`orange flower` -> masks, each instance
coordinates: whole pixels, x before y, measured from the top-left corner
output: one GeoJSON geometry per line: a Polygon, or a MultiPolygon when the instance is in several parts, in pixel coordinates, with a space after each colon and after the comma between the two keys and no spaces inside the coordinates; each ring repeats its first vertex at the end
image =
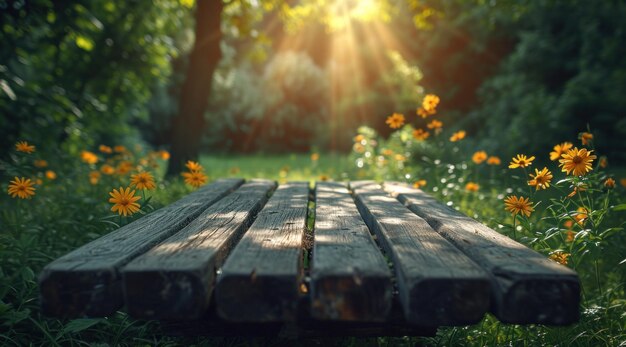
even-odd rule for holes
{"type": "Polygon", "coordinates": [[[168,151],[164,150],[160,150],[158,153],[159,157],[163,160],[169,160],[170,156],[170,153],[168,151]]]}
{"type": "Polygon", "coordinates": [[[505,210],[509,211],[514,217],[518,214],[526,215],[526,217],[530,217],[531,213],[535,210],[532,206],[532,202],[530,202],[529,198],[520,197],[514,196],[509,196],[504,200],[505,206],[505,210]]]}
{"type": "Polygon", "coordinates": [[[35,146],[33,145],[29,145],[27,141],[18,141],[15,145],[16,150],[20,152],[28,153],[29,154],[34,152],[35,150],[35,146]]]}
{"type": "Polygon", "coordinates": [[[568,258],[570,255],[571,254],[560,251],[555,251],[557,252],[552,253],[549,258],[554,261],[562,265],[567,265],[568,261],[568,258]]]}
{"type": "Polygon", "coordinates": [[[600,157],[599,162],[599,166],[602,168],[606,168],[608,165],[608,161],[606,157],[605,156],[601,156],[603,157],[600,157]]]}
{"type": "Polygon", "coordinates": [[[50,180],[53,180],[57,178],[57,176],[55,172],[51,170],[47,170],[45,173],[46,178],[50,180]]]}
{"type": "Polygon", "coordinates": [[[443,125],[444,124],[440,121],[435,119],[433,120],[427,124],[427,128],[430,129],[440,129],[443,125]]]}
{"type": "Polygon", "coordinates": [[[550,185],[550,183],[553,177],[552,173],[545,167],[541,170],[535,169],[535,175],[529,174],[531,179],[528,183],[528,185],[536,187],[536,190],[543,189],[547,189],[550,185]]]}
{"type": "Polygon", "coordinates": [[[204,170],[204,168],[197,162],[196,162],[189,160],[187,162],[185,166],[192,172],[199,172],[204,170]]]}
{"type": "Polygon", "coordinates": [[[84,162],[88,164],[94,164],[98,162],[98,158],[96,154],[92,152],[83,150],[82,152],[81,150],[81,158],[83,161],[84,162]]]}
{"type": "Polygon", "coordinates": [[[99,172],[97,171],[91,171],[89,174],[89,180],[92,185],[93,185],[97,184],[101,176],[99,172]]]}
{"type": "Polygon", "coordinates": [[[115,189],[109,193],[111,197],[109,200],[109,202],[114,204],[110,211],[116,212],[117,211],[119,215],[123,215],[126,216],[131,215],[140,210],[140,205],[136,202],[142,197],[138,196],[134,196],[135,190],[131,191],[129,186],[126,189],[120,186],[119,190],[115,189]]]}
{"type": "Polygon", "coordinates": [[[151,190],[156,188],[155,181],[154,183],[154,178],[151,173],[147,172],[141,172],[130,176],[132,177],[131,178],[131,186],[135,186],[138,189],[146,189],[151,190]]]}
{"type": "Polygon", "coordinates": [[[585,147],[579,150],[576,146],[574,149],[570,149],[566,153],[562,155],[562,159],[559,160],[560,163],[559,166],[562,166],[562,171],[569,175],[570,173],[576,176],[580,176],[584,175],[592,170],[592,163],[595,158],[597,158],[596,155],[592,155],[593,150],[588,151],[585,147]]]}
{"type": "Polygon", "coordinates": [[[115,167],[114,169],[111,165],[105,164],[101,166],[100,170],[103,174],[107,175],[111,175],[115,173],[115,167]]]}
{"type": "Polygon", "coordinates": [[[560,159],[562,154],[568,152],[566,151],[573,147],[573,144],[569,142],[563,142],[563,143],[555,145],[552,152],[550,152],[550,160],[555,161],[559,159],[560,159]]]}
{"type": "Polygon", "coordinates": [[[577,210],[575,216],[574,214],[574,219],[576,220],[578,225],[583,226],[585,223],[588,217],[588,212],[585,208],[581,207],[580,206],[577,210]]]}
{"type": "Polygon", "coordinates": [[[127,161],[122,161],[122,162],[118,164],[117,171],[118,174],[121,175],[125,175],[129,173],[133,168],[133,164],[131,162],[127,161]]]}
{"type": "Polygon", "coordinates": [[[116,145],[118,146],[114,146],[113,150],[117,153],[122,153],[127,151],[126,147],[121,145],[116,145]]]}
{"type": "Polygon", "coordinates": [[[416,110],[416,114],[422,118],[425,118],[431,115],[437,114],[435,109],[433,109],[429,111],[421,107],[416,110]]]}
{"type": "Polygon", "coordinates": [[[487,164],[490,165],[500,165],[501,163],[501,161],[499,157],[495,156],[490,156],[487,160],[487,164]]]}
{"type": "Polygon", "coordinates": [[[48,166],[48,162],[45,160],[35,160],[34,162],[34,166],[38,168],[44,168],[48,166]]]}
{"type": "Polygon", "coordinates": [[[594,137],[593,138],[593,134],[586,132],[584,132],[580,134],[579,137],[583,145],[585,146],[591,143],[594,137]]]}
{"type": "Polygon", "coordinates": [[[364,139],[365,141],[365,136],[360,134],[358,135],[353,138],[354,142],[359,143],[363,141],[364,139]]]}
{"type": "Polygon", "coordinates": [[[206,184],[208,178],[205,174],[199,171],[194,171],[190,172],[186,172],[182,173],[183,178],[184,176],[185,183],[197,188],[205,184],[206,184]]]}
{"type": "Polygon", "coordinates": [[[403,124],[404,126],[405,119],[404,115],[398,113],[394,113],[386,119],[386,124],[388,124],[390,128],[395,129],[400,128],[403,124]]]}
{"type": "Polygon", "coordinates": [[[624,187],[626,188],[626,178],[621,178],[620,180],[620,184],[624,187]]]}
{"type": "Polygon", "coordinates": [[[535,158],[534,156],[528,157],[527,156],[522,154],[518,154],[515,158],[514,156],[511,161],[509,167],[511,169],[520,168],[524,168],[530,166],[535,158]]]}
{"type": "Polygon", "coordinates": [[[566,242],[570,242],[574,241],[576,233],[574,231],[570,230],[569,229],[566,233],[566,242]]]}
{"type": "Polygon", "coordinates": [[[427,181],[423,179],[416,181],[413,184],[413,188],[419,189],[427,184],[427,181]]]}
{"type": "Polygon", "coordinates": [[[479,190],[480,186],[476,183],[472,182],[468,182],[465,187],[466,190],[472,192],[477,192],[479,190]]]}
{"type": "Polygon", "coordinates": [[[612,178],[607,178],[604,183],[604,186],[610,189],[614,188],[615,186],[615,180],[612,178]]]}
{"type": "Polygon", "coordinates": [[[321,156],[317,153],[312,153],[310,157],[311,161],[318,161],[320,157],[321,156]]]}
{"type": "Polygon", "coordinates": [[[488,157],[486,152],[484,151],[478,151],[474,153],[472,157],[472,161],[477,164],[480,164],[484,162],[487,158],[488,157]]]}
{"type": "Polygon", "coordinates": [[[427,139],[430,135],[431,134],[427,131],[422,130],[424,129],[415,129],[412,134],[415,139],[419,141],[423,141],[427,139]]]}
{"type": "Polygon", "coordinates": [[[99,147],[99,151],[106,154],[111,154],[112,152],[112,148],[108,146],[104,145],[100,145],[99,147]]]}
{"type": "Polygon", "coordinates": [[[14,176],[14,180],[9,183],[8,190],[8,194],[13,198],[19,197],[21,199],[26,199],[31,197],[35,195],[35,189],[31,180],[24,177],[19,178],[14,176]]]}
{"type": "Polygon", "coordinates": [[[456,142],[462,140],[464,137],[465,139],[466,132],[463,130],[459,130],[461,131],[456,132],[450,137],[450,141],[452,142],[456,142]]]}
{"type": "Polygon", "coordinates": [[[437,95],[431,94],[427,94],[424,98],[422,104],[422,106],[426,111],[431,112],[435,111],[435,110],[438,105],[440,101],[440,99],[437,95]]]}

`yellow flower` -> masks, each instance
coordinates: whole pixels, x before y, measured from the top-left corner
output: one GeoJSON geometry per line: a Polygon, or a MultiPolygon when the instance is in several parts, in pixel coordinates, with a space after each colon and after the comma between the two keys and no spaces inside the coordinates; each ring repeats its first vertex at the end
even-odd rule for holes
{"type": "Polygon", "coordinates": [[[312,153],[310,157],[311,161],[318,161],[320,157],[321,156],[317,153],[312,153]]]}
{"type": "Polygon", "coordinates": [[[535,175],[529,174],[531,179],[528,183],[528,185],[536,187],[536,190],[543,189],[547,189],[550,185],[550,183],[553,177],[552,173],[545,167],[541,171],[535,168],[535,175]]]}
{"type": "Polygon", "coordinates": [[[98,158],[97,155],[92,152],[83,150],[82,152],[81,150],[81,158],[85,163],[90,164],[94,164],[98,162],[98,158]]]}
{"type": "Polygon", "coordinates": [[[425,118],[429,116],[429,115],[433,115],[436,114],[436,110],[434,109],[433,109],[429,111],[425,109],[422,107],[421,107],[416,110],[416,114],[422,118],[425,118]]]}
{"type": "Polygon", "coordinates": [[[581,133],[579,138],[581,139],[582,145],[588,145],[593,139],[593,134],[586,132],[582,132],[584,133],[581,133]]]}
{"type": "Polygon", "coordinates": [[[39,178],[37,178],[35,182],[36,182],[36,185],[41,185],[43,184],[43,180],[39,178]]]}
{"type": "Polygon", "coordinates": [[[383,155],[388,156],[392,156],[394,154],[393,150],[389,149],[385,149],[380,153],[383,155]]]}
{"type": "Polygon", "coordinates": [[[140,173],[132,175],[131,176],[131,186],[134,186],[138,189],[146,189],[151,190],[156,188],[155,181],[154,183],[154,178],[151,173],[147,172],[140,172],[140,173]]]}
{"type": "Polygon", "coordinates": [[[465,185],[465,189],[468,191],[472,192],[476,192],[478,191],[480,187],[479,184],[478,184],[474,182],[469,182],[465,185]]]}
{"type": "Polygon", "coordinates": [[[185,166],[192,172],[199,172],[204,170],[204,168],[197,162],[192,161],[188,160],[185,166]]]}
{"type": "Polygon", "coordinates": [[[193,171],[191,172],[186,172],[182,173],[183,178],[184,176],[185,183],[197,188],[207,183],[207,176],[203,173],[199,171],[193,171]]]}
{"type": "Polygon", "coordinates": [[[169,152],[165,150],[162,150],[158,152],[159,156],[162,160],[169,160],[170,156],[170,154],[169,152]]]}
{"type": "Polygon", "coordinates": [[[552,152],[550,152],[550,160],[555,161],[561,158],[561,155],[573,147],[573,144],[569,142],[563,142],[563,143],[555,145],[552,152]]]}
{"type": "Polygon", "coordinates": [[[509,166],[510,169],[520,168],[524,168],[530,166],[535,158],[535,156],[527,157],[528,156],[522,154],[518,154],[517,157],[513,157],[511,162],[509,166]]]}
{"type": "Polygon", "coordinates": [[[403,124],[404,126],[405,119],[404,115],[398,113],[394,113],[386,119],[386,124],[388,124],[390,128],[395,129],[400,128],[403,124]]]}
{"type": "Polygon", "coordinates": [[[531,217],[530,216],[534,209],[531,205],[532,204],[529,200],[529,198],[519,197],[513,196],[509,196],[504,200],[505,206],[505,210],[509,211],[513,216],[515,216],[520,213],[527,217],[531,217]]]}
{"type": "Polygon", "coordinates": [[[354,142],[359,143],[363,141],[364,139],[365,141],[365,136],[361,134],[358,135],[353,138],[354,142]]]}
{"type": "Polygon", "coordinates": [[[395,160],[398,161],[402,162],[406,161],[407,157],[401,154],[396,154],[394,157],[395,160]]]}
{"type": "Polygon", "coordinates": [[[578,225],[583,226],[585,223],[588,217],[588,213],[587,209],[583,207],[579,207],[576,212],[577,212],[574,216],[574,218],[576,221],[578,225]]]}
{"type": "Polygon", "coordinates": [[[439,129],[441,128],[443,124],[441,121],[435,119],[433,120],[427,124],[427,128],[430,129],[439,129]]]}
{"type": "Polygon", "coordinates": [[[454,134],[450,137],[450,141],[452,142],[456,142],[461,140],[464,138],[465,138],[466,133],[464,130],[460,130],[460,131],[453,133],[454,134]]]}
{"type": "Polygon", "coordinates": [[[118,146],[114,146],[113,151],[117,153],[122,153],[127,151],[126,147],[121,145],[116,145],[118,146]]]}
{"type": "Polygon", "coordinates": [[[566,233],[566,242],[570,242],[574,241],[576,233],[574,231],[570,230],[569,229],[566,233]]]}
{"type": "Polygon", "coordinates": [[[47,170],[45,173],[46,178],[50,180],[53,180],[57,178],[57,176],[55,172],[51,170],[47,170]]]}
{"type": "Polygon", "coordinates": [[[323,175],[325,174],[319,176],[319,178],[320,181],[329,181],[330,179],[331,178],[327,175],[323,175]]]}
{"type": "Polygon", "coordinates": [[[365,151],[365,147],[360,143],[355,143],[353,146],[353,150],[358,153],[363,153],[365,151]]]}
{"type": "Polygon", "coordinates": [[[8,194],[13,198],[20,197],[18,198],[25,199],[29,198],[35,195],[36,188],[33,187],[33,183],[31,180],[24,177],[19,178],[15,177],[13,181],[10,181],[8,188],[8,194]]]}
{"type": "Polygon", "coordinates": [[[423,179],[416,181],[413,184],[413,188],[419,189],[427,184],[427,181],[423,179]]]}
{"type": "Polygon", "coordinates": [[[136,202],[142,197],[138,196],[134,196],[135,190],[130,191],[130,187],[124,188],[120,186],[119,190],[115,189],[108,194],[112,197],[108,201],[113,204],[111,211],[116,212],[120,215],[129,216],[140,210],[140,205],[136,202]]]}
{"type": "Polygon", "coordinates": [[[501,163],[501,159],[499,157],[495,156],[490,156],[487,160],[487,164],[490,165],[500,165],[501,163]]]}
{"type": "Polygon", "coordinates": [[[45,160],[35,160],[34,162],[34,166],[38,168],[44,168],[48,166],[48,162],[45,160]]]}
{"type": "Polygon", "coordinates": [[[112,152],[112,148],[108,146],[104,145],[100,145],[99,148],[100,152],[107,154],[111,154],[112,152]]]}
{"type": "Polygon", "coordinates": [[[27,141],[18,141],[15,145],[16,150],[20,152],[28,153],[29,154],[34,152],[35,150],[35,146],[33,145],[29,145],[27,141]]]}
{"type": "Polygon", "coordinates": [[[606,168],[608,165],[608,160],[605,156],[601,156],[599,160],[599,166],[602,168],[606,168]]]}
{"type": "Polygon", "coordinates": [[[571,255],[568,253],[567,253],[560,251],[556,251],[549,256],[549,260],[550,259],[562,265],[567,265],[568,261],[568,257],[571,255]]]}
{"type": "Polygon", "coordinates": [[[115,173],[115,168],[108,164],[105,164],[101,166],[100,170],[103,174],[107,175],[111,175],[115,173]]]}
{"type": "Polygon", "coordinates": [[[424,97],[422,104],[422,107],[427,111],[429,112],[433,112],[436,108],[440,102],[440,98],[437,96],[433,94],[429,94],[424,97]]]}
{"type": "Polygon", "coordinates": [[[412,135],[415,139],[419,141],[423,141],[427,139],[430,135],[431,134],[427,131],[422,130],[424,129],[417,129],[413,131],[412,135]]]}
{"type": "Polygon", "coordinates": [[[101,176],[99,172],[97,171],[91,171],[89,174],[89,180],[92,185],[93,185],[97,184],[101,176]]]}
{"type": "Polygon", "coordinates": [[[487,158],[488,157],[486,152],[484,151],[478,151],[473,154],[472,159],[474,163],[479,164],[483,163],[487,158]]]}
{"type": "Polygon", "coordinates": [[[615,180],[612,178],[607,178],[604,183],[604,186],[611,189],[615,187],[615,180]]]}
{"type": "Polygon", "coordinates": [[[562,155],[562,159],[559,160],[560,164],[559,166],[562,166],[562,171],[569,175],[570,173],[576,176],[580,176],[584,175],[592,170],[592,163],[596,156],[591,154],[594,151],[583,148],[579,150],[576,146],[574,149],[569,149],[566,153],[562,155]]]}

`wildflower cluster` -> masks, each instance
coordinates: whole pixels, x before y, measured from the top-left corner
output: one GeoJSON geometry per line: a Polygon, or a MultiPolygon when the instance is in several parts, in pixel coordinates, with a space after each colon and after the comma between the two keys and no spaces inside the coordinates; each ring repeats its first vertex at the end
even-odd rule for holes
{"type": "Polygon", "coordinates": [[[186,168],[190,171],[186,172],[183,172],[182,175],[184,178],[185,183],[195,188],[205,185],[207,183],[208,177],[204,173],[204,167],[197,162],[191,161],[187,161],[186,168]]]}

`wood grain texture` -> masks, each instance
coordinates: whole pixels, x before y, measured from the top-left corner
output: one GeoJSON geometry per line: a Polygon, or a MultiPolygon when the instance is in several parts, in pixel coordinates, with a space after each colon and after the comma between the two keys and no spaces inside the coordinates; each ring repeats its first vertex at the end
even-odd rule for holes
{"type": "Polygon", "coordinates": [[[245,184],[207,209],[187,226],[180,231],[142,255],[136,258],[122,269],[124,299],[127,312],[135,317],[149,319],[191,320],[202,316],[208,306],[214,283],[216,269],[221,265],[226,256],[250,225],[267,200],[269,194],[276,186],[275,182],[266,180],[257,180],[245,184]]]}
{"type": "Polygon", "coordinates": [[[457,211],[440,203],[420,190],[411,188],[404,184],[388,182],[384,185],[386,190],[393,194],[413,212],[424,219],[438,232],[477,263],[490,274],[492,293],[492,311],[498,319],[506,323],[527,324],[533,323],[557,325],[564,325],[577,322],[579,318],[580,285],[577,275],[573,270],[549,260],[544,256],[468,217],[457,211]]]}
{"type": "Polygon", "coordinates": [[[372,237],[345,185],[340,183],[318,182],[316,188],[316,205],[313,256],[311,275],[311,313],[314,318],[326,320],[361,321],[385,321],[391,307],[393,290],[390,271],[385,259],[372,237]]]}
{"type": "Polygon", "coordinates": [[[255,321],[262,322],[291,320],[295,318],[302,272],[302,243],[306,227],[307,209],[309,191],[308,182],[292,182],[279,187],[226,261],[218,277],[215,293],[218,313],[222,318],[232,321],[255,321]]]}
{"type": "Polygon", "coordinates": [[[69,253],[47,265],[40,274],[39,281],[41,306],[43,314],[60,317],[98,317],[110,315],[122,306],[122,294],[121,277],[118,270],[135,257],[145,252],[159,242],[170,236],[188,224],[209,206],[233,191],[244,182],[240,179],[220,180],[197,191],[168,206],[151,213],[69,253]]]}
{"type": "Polygon", "coordinates": [[[489,307],[489,281],[484,271],[431,228],[422,218],[418,217],[382,190],[379,186],[370,180],[350,183],[359,210],[370,229],[376,233],[377,239],[393,262],[395,270],[400,301],[403,306],[407,321],[420,325],[464,325],[479,322],[489,307]]]}

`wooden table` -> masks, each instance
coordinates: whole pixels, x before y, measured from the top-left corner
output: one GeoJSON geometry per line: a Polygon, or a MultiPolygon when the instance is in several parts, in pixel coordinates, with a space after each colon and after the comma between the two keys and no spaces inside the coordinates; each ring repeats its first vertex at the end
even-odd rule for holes
{"type": "Polygon", "coordinates": [[[282,185],[266,180],[223,179],[204,187],[172,204],[145,216],[71,252],[47,265],[39,277],[42,310],[47,315],[59,317],[102,317],[123,309],[136,318],[162,320],[175,330],[196,334],[237,335],[350,336],[433,335],[438,327],[478,323],[488,311],[505,323],[563,325],[578,322],[580,290],[578,278],[575,272],[438,202],[423,192],[403,184],[390,182],[381,186],[371,181],[343,183],[319,182],[312,189],[308,182],[292,182],[282,185]]]}

